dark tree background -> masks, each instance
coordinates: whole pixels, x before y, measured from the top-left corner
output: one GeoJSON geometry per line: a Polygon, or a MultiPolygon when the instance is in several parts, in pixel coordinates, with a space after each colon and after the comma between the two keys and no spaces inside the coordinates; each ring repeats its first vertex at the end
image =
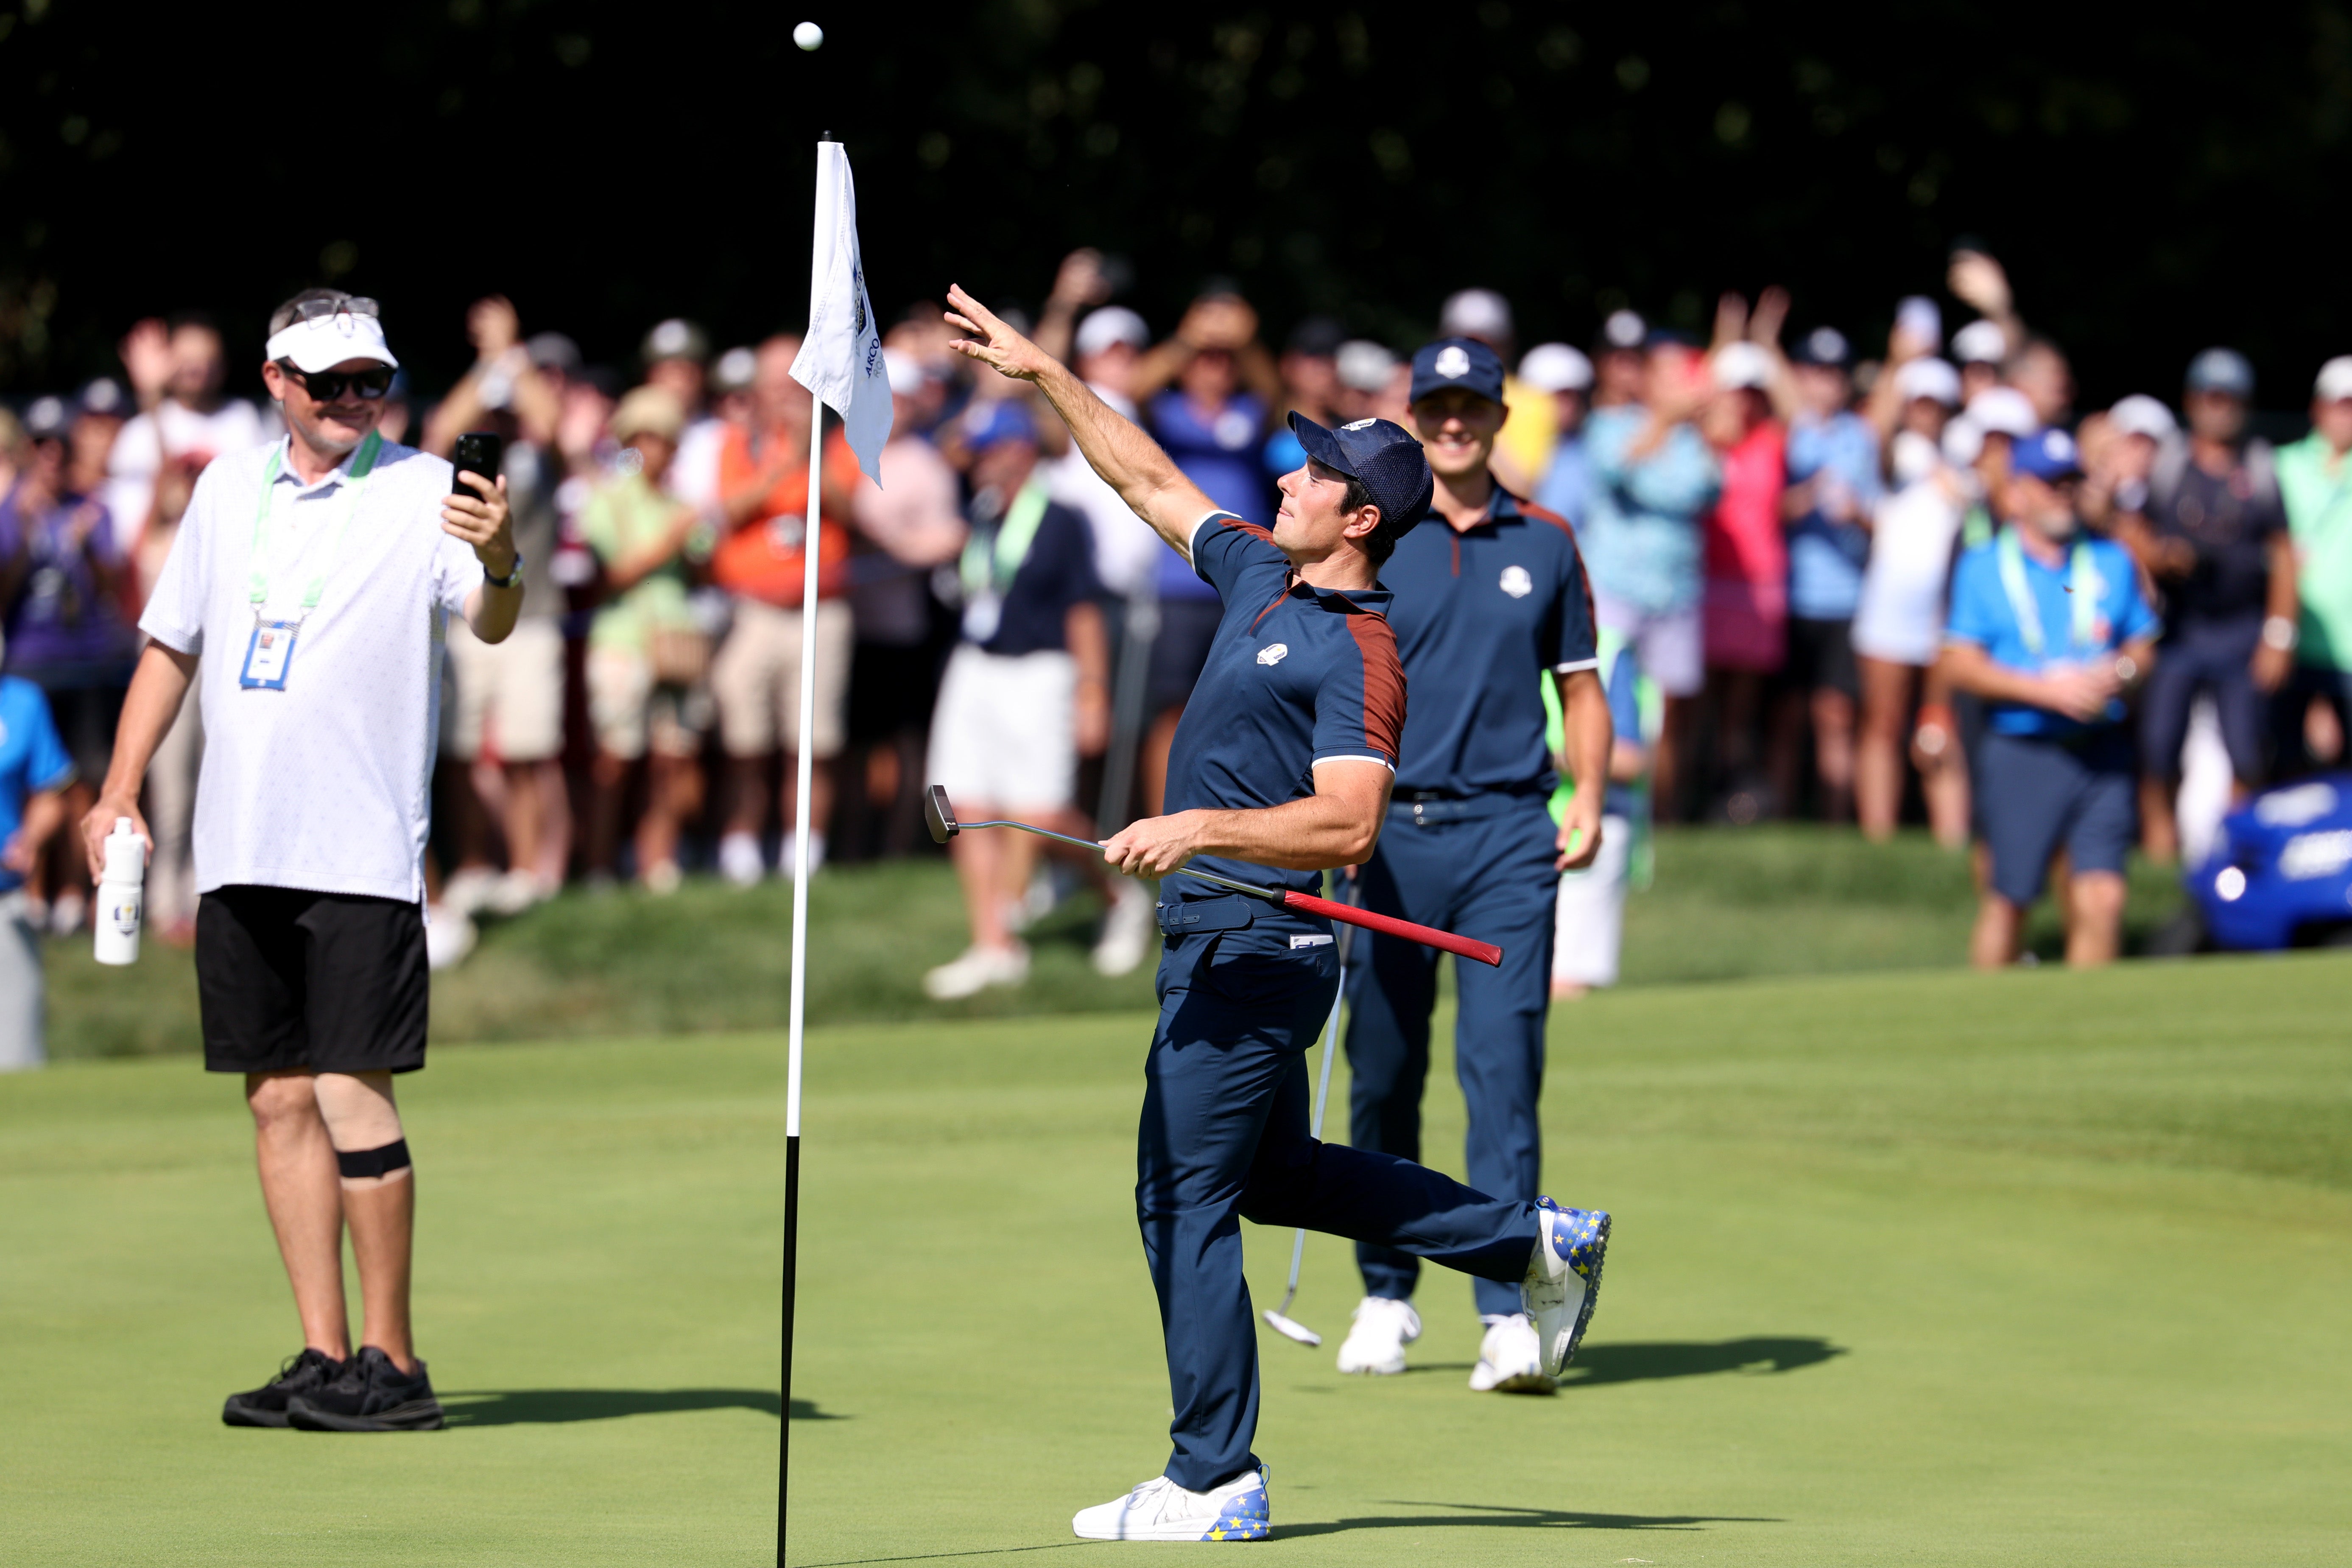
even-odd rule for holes
{"type": "Polygon", "coordinates": [[[984,0],[952,7],[692,0],[391,0],[376,6],[132,7],[85,0],[0,0],[0,388],[16,395],[113,367],[113,341],[135,316],[194,305],[215,311],[257,358],[263,313],[294,287],[325,279],[383,299],[397,344],[429,390],[463,366],[462,307],[481,291],[509,292],[532,329],[561,327],[616,364],[656,316],[686,312],[738,342],[803,317],[814,138],[828,127],[850,147],[877,307],[887,316],[959,279],[994,300],[1035,302],[1064,249],[1086,242],[1132,258],[1135,304],[1163,331],[1204,277],[1235,277],[1278,329],[1310,309],[1409,345],[1452,288],[1485,282],[1515,300],[1524,340],[1587,337],[1617,303],[1696,328],[1717,290],[1785,281],[1798,295],[1797,321],[1881,332],[1899,293],[1937,290],[1951,240],[1978,235],[2009,264],[2027,318],[2072,349],[2090,396],[2171,388],[2194,349],[2228,340],[2254,355],[2269,405],[2296,405],[2319,359],[2352,348],[2341,235],[2328,219],[2352,166],[2352,7],[2341,3],[2126,7],[1916,3],[1853,11],[1721,3],[1631,8],[1463,0],[1442,5],[1145,6],[1098,0],[984,0]],[[827,28],[824,50],[803,55],[788,36],[803,15],[827,28]]]}

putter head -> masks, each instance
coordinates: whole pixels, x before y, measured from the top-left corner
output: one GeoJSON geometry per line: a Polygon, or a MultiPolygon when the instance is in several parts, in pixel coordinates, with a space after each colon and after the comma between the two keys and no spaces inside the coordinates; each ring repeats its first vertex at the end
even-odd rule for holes
{"type": "Polygon", "coordinates": [[[959,832],[959,826],[944,786],[934,784],[927,787],[924,798],[924,815],[927,827],[934,842],[944,845],[959,832]]]}
{"type": "Polygon", "coordinates": [[[1314,1331],[1269,1308],[1264,1311],[1265,1320],[1276,1331],[1295,1342],[1308,1347],[1318,1347],[1322,1342],[1322,1337],[1314,1331]]]}

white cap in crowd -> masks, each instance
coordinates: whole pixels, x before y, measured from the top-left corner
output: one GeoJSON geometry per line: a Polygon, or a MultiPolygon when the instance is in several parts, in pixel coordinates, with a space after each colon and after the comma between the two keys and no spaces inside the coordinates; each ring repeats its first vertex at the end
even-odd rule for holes
{"type": "Polygon", "coordinates": [[[1922,399],[1933,400],[1948,407],[1958,407],[1961,401],[1961,384],[1958,371],[1945,360],[1934,357],[1920,357],[1906,362],[1895,373],[1895,387],[1899,397],[1906,402],[1922,399]]]}
{"type": "Polygon", "coordinates": [[[2332,402],[2352,399],[2352,355],[2333,357],[2322,366],[2315,380],[2314,395],[2318,401],[2332,402]]]}
{"type": "Polygon", "coordinates": [[[883,358],[887,384],[894,395],[912,396],[920,393],[930,379],[919,361],[912,356],[895,350],[884,348],[883,358]]]}
{"type": "Polygon", "coordinates": [[[1465,336],[1481,339],[1510,336],[1514,331],[1510,307],[1501,295],[1488,289],[1474,288],[1458,291],[1444,300],[1440,318],[1440,336],[1465,336]]]}
{"type": "Polygon", "coordinates": [[[2031,402],[2022,392],[2011,387],[1995,386],[1977,395],[1967,405],[1966,415],[1980,431],[2020,438],[2032,435],[2042,424],[2031,402]]]}
{"type": "Polygon", "coordinates": [[[739,346],[725,351],[715,362],[711,373],[711,385],[714,391],[723,394],[748,391],[756,380],[757,354],[753,347],[739,346]]]}
{"type": "Polygon", "coordinates": [[[1392,377],[1399,363],[1396,356],[1381,344],[1367,340],[1350,340],[1340,344],[1335,358],[1337,374],[1343,384],[1357,392],[1370,394],[1384,390],[1392,377]]]}
{"type": "Polygon", "coordinates": [[[1636,350],[1643,346],[1648,336],[1648,326],[1643,316],[1629,309],[1620,309],[1611,313],[1604,321],[1601,335],[1603,342],[1612,350],[1636,350]]]}
{"type": "Polygon", "coordinates": [[[1732,342],[1717,350],[1710,359],[1710,370],[1717,385],[1728,389],[1760,389],[1770,385],[1773,367],[1770,354],[1759,345],[1746,342],[1732,342]]]}
{"type": "Polygon", "coordinates": [[[1536,391],[1549,394],[1590,389],[1594,380],[1594,369],[1589,357],[1572,346],[1559,342],[1548,342],[1531,349],[1519,362],[1517,379],[1536,391]]]}
{"type": "Polygon", "coordinates": [[[2109,410],[2108,420],[2111,426],[2120,434],[2143,436],[2158,442],[2168,440],[2178,433],[2178,425],[2170,410],[2158,399],[2147,395],[2133,394],[2122,398],[2109,410]]]}
{"type": "Polygon", "coordinates": [[[1076,355],[1088,358],[1122,342],[1140,352],[1150,344],[1149,326],[1139,313],[1124,306],[1109,305],[1094,310],[1081,321],[1075,335],[1074,349],[1076,355]]]}
{"type": "Polygon", "coordinates": [[[399,363],[388,349],[381,321],[373,312],[372,302],[360,301],[371,307],[364,312],[344,310],[296,321],[268,339],[264,348],[266,359],[288,361],[305,374],[323,373],[348,360],[365,360],[397,368],[399,363]]]}
{"type": "Polygon", "coordinates": [[[2008,348],[2005,333],[1999,324],[1989,320],[1979,320],[1965,326],[1953,335],[1951,342],[1952,355],[1962,364],[1979,363],[1998,364],[2007,357],[2008,348]]]}

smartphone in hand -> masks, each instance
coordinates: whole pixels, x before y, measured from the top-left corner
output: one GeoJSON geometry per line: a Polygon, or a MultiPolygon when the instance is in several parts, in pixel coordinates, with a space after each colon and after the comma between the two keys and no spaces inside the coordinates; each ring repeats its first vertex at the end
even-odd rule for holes
{"type": "MultiPolygon", "coordinates": [[[[503,437],[493,432],[468,432],[457,437],[452,456],[454,469],[460,474],[469,472],[493,482],[498,475],[502,457],[503,437]]],[[[479,487],[467,485],[462,479],[453,479],[453,494],[471,494],[474,499],[488,499],[479,493],[479,487]]]]}

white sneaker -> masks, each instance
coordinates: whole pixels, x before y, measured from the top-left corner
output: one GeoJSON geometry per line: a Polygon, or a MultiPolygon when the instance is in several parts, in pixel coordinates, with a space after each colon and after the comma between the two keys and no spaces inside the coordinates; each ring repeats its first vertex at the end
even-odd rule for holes
{"type": "Polygon", "coordinates": [[[969,997],[990,986],[1019,986],[1026,978],[1030,959],[1028,949],[1018,944],[1006,950],[973,946],[950,963],[931,969],[924,975],[923,987],[927,994],[936,1000],[952,1000],[969,997]]]}
{"type": "Polygon", "coordinates": [[[1524,1313],[1510,1315],[1489,1325],[1481,1342],[1479,1360],[1469,1375],[1469,1388],[1477,1392],[1549,1394],[1556,1389],[1555,1380],[1543,1373],[1540,1342],[1532,1322],[1524,1313]]]}
{"type": "Polygon", "coordinates": [[[1572,1358],[1591,1318],[1612,1221],[1607,1212],[1560,1208],[1547,1196],[1538,1199],[1539,1232],[1521,1289],[1523,1305],[1538,1338],[1543,1373],[1555,1378],[1572,1358]]]}
{"type": "Polygon", "coordinates": [[[486,900],[486,907],[493,913],[509,917],[522,914],[546,896],[538,877],[528,868],[517,868],[509,870],[495,881],[486,900]]]}
{"type": "Polygon", "coordinates": [[[449,877],[444,886],[440,905],[459,917],[467,917],[488,905],[499,880],[499,874],[483,866],[460,869],[449,877]]]}
{"type": "Polygon", "coordinates": [[[1404,1372],[1406,1363],[1403,1347],[1420,1337],[1423,1325],[1409,1301],[1367,1296],[1351,1315],[1353,1325],[1339,1352],[1336,1368],[1344,1374],[1393,1375],[1404,1372]]]}
{"type": "Polygon", "coordinates": [[[478,931],[470,918],[445,903],[430,908],[426,929],[428,968],[434,972],[447,970],[461,963],[474,950],[478,931]]]}
{"type": "Polygon", "coordinates": [[[646,868],[641,878],[642,884],[648,892],[658,897],[667,897],[677,892],[682,883],[682,871],[674,860],[663,860],[646,868]]]}
{"type": "Polygon", "coordinates": [[[80,931],[87,914],[88,901],[79,890],[69,889],[60,893],[51,904],[48,914],[49,929],[52,934],[58,937],[72,937],[80,931]]]}
{"type": "MultiPolygon", "coordinates": [[[[778,876],[789,879],[795,876],[797,835],[789,831],[782,836],[777,870],[778,876]]],[[[813,831],[809,836],[809,868],[812,874],[823,868],[826,858],[827,844],[824,833],[813,831]]]]}
{"type": "Polygon", "coordinates": [[[751,834],[731,833],[723,837],[719,847],[719,867],[724,879],[735,887],[747,888],[758,884],[764,877],[766,869],[758,838],[751,834]]]}
{"type": "Polygon", "coordinates": [[[1091,954],[1092,965],[1099,974],[1115,977],[1130,973],[1144,961],[1150,937],[1157,931],[1156,901],[1150,889],[1140,881],[1122,878],[1116,888],[1113,902],[1106,916],[1103,931],[1091,954]]]}
{"type": "Polygon", "coordinates": [[[1124,1498],[1080,1510],[1073,1519],[1074,1535],[1085,1540],[1220,1542],[1265,1540],[1271,1534],[1265,1469],[1261,1467],[1205,1493],[1188,1491],[1163,1476],[1141,1483],[1124,1498]]]}

